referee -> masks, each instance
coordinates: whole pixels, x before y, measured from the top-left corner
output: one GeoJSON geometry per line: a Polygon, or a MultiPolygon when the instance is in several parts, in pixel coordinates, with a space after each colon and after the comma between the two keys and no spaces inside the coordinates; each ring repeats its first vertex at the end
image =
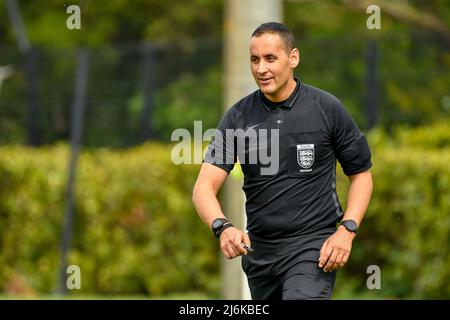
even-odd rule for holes
{"type": "Polygon", "coordinates": [[[294,76],[293,72],[299,63],[300,56],[291,31],[282,23],[270,22],[261,25],[254,31],[250,40],[250,59],[251,71],[259,89],[234,104],[221,119],[213,139],[209,146],[193,190],[193,202],[200,217],[220,240],[220,246],[223,254],[228,260],[242,255],[242,268],[246,274],[253,299],[279,299],[288,300],[311,299],[331,299],[337,269],[343,267],[349,258],[353,242],[370,200],[372,190],[371,165],[371,153],[366,139],[338,99],[329,93],[304,83],[294,76]],[[224,215],[216,195],[238,160],[244,174],[243,190],[246,196],[247,232],[237,229],[224,215]],[[336,192],[336,159],[340,163],[350,182],[347,208],[343,211],[336,192]],[[271,165],[261,159],[264,153],[271,156],[271,165]],[[263,171],[275,163],[276,170],[263,171]]]}

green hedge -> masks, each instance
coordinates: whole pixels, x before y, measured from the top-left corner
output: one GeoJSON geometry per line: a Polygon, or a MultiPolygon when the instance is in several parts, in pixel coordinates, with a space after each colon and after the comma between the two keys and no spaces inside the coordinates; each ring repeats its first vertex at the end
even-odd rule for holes
{"type": "MultiPolygon", "coordinates": [[[[194,213],[191,203],[191,191],[199,166],[172,166],[169,147],[153,144],[148,144],[138,148],[122,152],[102,150],[84,152],[81,157],[78,172],[76,194],[77,199],[73,246],[70,256],[70,264],[80,265],[82,293],[139,294],[159,295],[170,292],[201,291],[213,295],[219,291],[219,258],[216,240],[194,213]]],[[[28,292],[32,290],[48,294],[54,288],[57,278],[61,222],[64,209],[64,193],[66,177],[66,164],[69,158],[68,148],[62,145],[39,149],[30,149],[22,147],[0,147],[0,266],[0,290],[11,292],[28,292]]]]}
{"type": "MultiPolygon", "coordinates": [[[[403,128],[394,128],[391,135],[379,130],[374,130],[369,136],[373,157],[372,173],[374,182],[374,189],[370,205],[362,224],[360,232],[354,242],[351,258],[346,267],[340,271],[337,280],[335,298],[350,298],[354,296],[362,298],[405,298],[428,299],[450,299],[450,256],[449,251],[450,229],[450,125],[446,120],[431,125],[413,129],[403,128]],[[378,265],[381,271],[381,290],[369,290],[366,285],[369,275],[366,268],[371,265],[378,265]]],[[[345,206],[348,181],[341,171],[338,174],[338,193],[345,206]]]]}
{"type": "MultiPolygon", "coordinates": [[[[199,169],[198,165],[174,166],[170,159],[170,146],[146,144],[140,147],[123,151],[95,150],[83,151],[78,168],[75,226],[70,262],[80,266],[82,279],[80,294],[136,294],[159,295],[175,292],[192,291],[201,292],[213,297],[219,297],[220,279],[220,256],[217,242],[195,213],[191,201],[191,190],[199,169]]],[[[450,256],[448,251],[450,224],[450,175],[449,171],[450,149],[447,144],[450,126],[441,124],[437,126],[440,134],[430,135],[427,128],[397,132],[392,139],[382,132],[374,131],[369,136],[373,153],[374,192],[368,212],[355,241],[350,261],[339,273],[335,294],[336,298],[366,297],[373,298],[450,298],[450,256]],[[366,285],[368,265],[378,265],[381,269],[381,290],[367,290],[366,285]]],[[[14,146],[0,147],[0,290],[7,293],[24,292],[50,293],[56,284],[58,267],[60,234],[64,203],[68,149],[66,144],[36,149],[14,146]]],[[[347,180],[340,172],[338,180],[340,198],[345,203],[347,180]]]]}
{"type": "MultiPolygon", "coordinates": [[[[373,168],[374,190],[372,199],[359,233],[355,240],[350,261],[346,268],[339,272],[337,284],[337,295],[347,298],[356,293],[364,297],[383,298],[430,298],[435,299],[450,298],[450,257],[448,248],[450,237],[450,175],[449,171],[450,157],[450,149],[421,151],[415,149],[401,148],[373,149],[373,168]],[[366,280],[369,276],[366,271],[369,265],[379,265],[381,272],[381,290],[367,290],[366,280]]],[[[340,190],[341,198],[345,200],[345,178],[340,174],[341,185],[340,190]]]]}

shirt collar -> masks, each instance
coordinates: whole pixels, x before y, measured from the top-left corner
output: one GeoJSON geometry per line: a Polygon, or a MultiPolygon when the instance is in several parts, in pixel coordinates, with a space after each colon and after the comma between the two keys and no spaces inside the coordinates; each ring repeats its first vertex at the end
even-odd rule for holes
{"type": "Polygon", "coordinates": [[[296,82],[296,86],[294,90],[289,97],[285,100],[284,101],[275,103],[271,101],[263,94],[261,90],[257,90],[259,91],[259,95],[262,101],[264,106],[270,111],[271,111],[279,107],[289,108],[290,110],[297,99],[301,90],[302,85],[303,85],[301,81],[296,77],[293,78],[296,82]]]}

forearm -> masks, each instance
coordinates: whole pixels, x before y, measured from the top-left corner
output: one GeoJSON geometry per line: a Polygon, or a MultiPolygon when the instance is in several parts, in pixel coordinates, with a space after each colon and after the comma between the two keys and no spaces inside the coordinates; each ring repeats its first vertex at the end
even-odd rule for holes
{"type": "Polygon", "coordinates": [[[196,184],[194,188],[193,193],[192,200],[199,216],[204,223],[210,228],[214,220],[218,218],[225,218],[222,210],[218,200],[216,194],[213,189],[209,187],[205,184],[196,184]]]}
{"type": "Polygon", "coordinates": [[[366,171],[349,177],[350,180],[350,184],[347,201],[347,208],[344,215],[343,220],[347,220],[350,219],[355,221],[359,226],[364,216],[369,204],[372,192],[373,185],[372,178],[370,171],[366,171]]]}
{"type": "MultiPolygon", "coordinates": [[[[348,231],[345,227],[341,225],[336,232],[325,241],[320,252],[319,263],[319,267],[324,269],[326,272],[334,270],[342,267],[346,264],[350,254],[352,246],[352,242],[356,234],[354,232],[348,231]]],[[[349,177],[350,181],[350,185],[347,202],[347,209],[343,217],[343,220],[354,220],[357,224],[359,226],[367,209],[370,199],[373,187],[371,173],[368,171],[363,172],[349,177]]]]}

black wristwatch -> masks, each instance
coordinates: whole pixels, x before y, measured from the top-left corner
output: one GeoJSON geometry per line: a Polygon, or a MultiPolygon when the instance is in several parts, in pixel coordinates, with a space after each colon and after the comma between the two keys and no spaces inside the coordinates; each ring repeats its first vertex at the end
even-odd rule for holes
{"type": "Polygon", "coordinates": [[[348,219],[350,220],[345,220],[341,221],[339,225],[343,225],[348,231],[353,232],[356,234],[358,227],[357,223],[353,220],[352,220],[348,219]]]}
{"type": "Polygon", "coordinates": [[[226,219],[224,218],[216,218],[212,223],[212,230],[214,234],[219,239],[221,234],[226,228],[234,226],[226,219]]]}

